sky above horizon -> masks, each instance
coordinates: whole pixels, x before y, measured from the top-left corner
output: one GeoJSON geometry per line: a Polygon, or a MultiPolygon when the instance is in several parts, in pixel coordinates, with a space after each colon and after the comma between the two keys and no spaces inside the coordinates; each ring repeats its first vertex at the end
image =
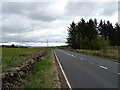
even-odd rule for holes
{"type": "Polygon", "coordinates": [[[87,22],[91,17],[92,19],[97,18],[98,22],[102,19],[107,21],[108,19],[113,25],[114,26],[117,21],[118,23],[118,3],[116,2],[72,2],[63,1],[59,2],[3,2],[2,5],[2,17],[0,14],[0,20],[2,20],[2,25],[0,25],[1,28],[2,26],[2,33],[0,33],[2,37],[2,40],[3,44],[9,44],[33,46],[46,46],[47,38],[50,46],[53,46],[66,45],[66,40],[68,32],[67,29],[72,22],[73,21],[75,21],[76,24],[82,18],[84,18],[87,22]]]}

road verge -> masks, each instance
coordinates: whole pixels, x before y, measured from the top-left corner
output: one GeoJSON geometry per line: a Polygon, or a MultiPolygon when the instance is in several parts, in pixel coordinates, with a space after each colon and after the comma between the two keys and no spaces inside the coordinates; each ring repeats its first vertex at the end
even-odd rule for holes
{"type": "Polygon", "coordinates": [[[62,67],[56,54],[54,50],[55,61],[58,69],[60,82],[61,84],[61,88],[67,88],[71,90],[72,90],[71,86],[68,80],[62,67]]]}

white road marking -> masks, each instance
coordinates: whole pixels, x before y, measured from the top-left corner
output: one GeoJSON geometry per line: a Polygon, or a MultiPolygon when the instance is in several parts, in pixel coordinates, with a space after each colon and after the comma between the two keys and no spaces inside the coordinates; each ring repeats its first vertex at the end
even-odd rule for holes
{"type": "Polygon", "coordinates": [[[68,55],[76,58],[77,57],[73,55],[66,52],[64,52],[68,55]]]}
{"type": "Polygon", "coordinates": [[[60,49],[59,51],[61,51],[60,49]]]}
{"type": "Polygon", "coordinates": [[[60,50],[58,51],[62,52],[64,51],[60,50]]]}
{"type": "Polygon", "coordinates": [[[100,65],[100,68],[105,69],[109,69],[107,67],[103,66],[100,65]]]}
{"type": "Polygon", "coordinates": [[[70,56],[72,55],[68,53],[67,53],[66,54],[70,56]]]}
{"type": "Polygon", "coordinates": [[[120,73],[116,73],[119,75],[120,75],[120,73]]]}
{"type": "Polygon", "coordinates": [[[76,58],[76,56],[72,55],[72,56],[76,58]]]}
{"type": "Polygon", "coordinates": [[[77,57],[73,55],[66,52],[63,52],[62,50],[58,50],[66,54],[75,58],[77,57]]]}
{"type": "Polygon", "coordinates": [[[67,76],[66,76],[64,71],[61,65],[57,56],[55,52],[54,53],[56,58],[58,62],[60,68],[63,74],[68,85],[70,90],[72,90],[71,86],[67,78],[67,76]]]}
{"type": "Polygon", "coordinates": [[[82,60],[83,60],[83,58],[79,58],[82,60]]]}
{"type": "Polygon", "coordinates": [[[68,53],[67,53],[70,57],[72,55],[68,53]]]}
{"type": "Polygon", "coordinates": [[[95,64],[93,62],[90,64],[95,64]]]}

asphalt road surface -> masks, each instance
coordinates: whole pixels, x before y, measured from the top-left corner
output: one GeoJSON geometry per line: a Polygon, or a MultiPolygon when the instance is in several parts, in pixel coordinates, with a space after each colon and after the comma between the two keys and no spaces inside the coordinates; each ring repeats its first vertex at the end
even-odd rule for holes
{"type": "Polygon", "coordinates": [[[113,62],[106,60],[105,60],[91,56],[87,56],[82,54],[68,51],[60,49],[56,49],[55,51],[56,55],[57,56],[62,67],[69,82],[71,87],[74,88],[118,88],[118,80],[119,82],[118,78],[120,75],[119,71],[118,70],[118,63],[113,62]]]}

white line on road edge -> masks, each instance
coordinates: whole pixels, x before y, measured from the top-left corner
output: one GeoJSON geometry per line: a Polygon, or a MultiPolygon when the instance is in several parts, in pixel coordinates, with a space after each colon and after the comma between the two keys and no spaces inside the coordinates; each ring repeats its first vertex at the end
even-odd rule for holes
{"type": "Polygon", "coordinates": [[[104,69],[108,69],[108,68],[104,66],[99,66],[104,69]]]}
{"type": "Polygon", "coordinates": [[[62,72],[68,85],[70,89],[71,90],[72,90],[71,86],[68,80],[62,67],[57,56],[55,52],[54,53],[59,65],[62,72]]]}

